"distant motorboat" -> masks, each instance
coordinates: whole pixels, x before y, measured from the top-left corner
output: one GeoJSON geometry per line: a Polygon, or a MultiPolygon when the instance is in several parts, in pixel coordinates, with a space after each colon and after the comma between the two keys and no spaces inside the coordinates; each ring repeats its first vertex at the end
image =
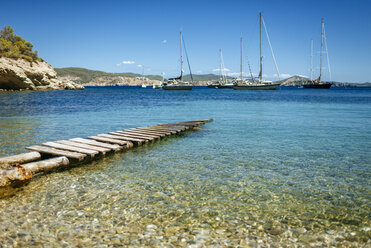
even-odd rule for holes
{"type": "Polygon", "coordinates": [[[147,87],[144,83],[143,85],[142,83],[141,88],[146,88],[147,87]]]}
{"type": "Polygon", "coordinates": [[[162,87],[161,84],[156,84],[154,83],[152,87],[154,88],[152,89],[160,89],[162,87]]]}

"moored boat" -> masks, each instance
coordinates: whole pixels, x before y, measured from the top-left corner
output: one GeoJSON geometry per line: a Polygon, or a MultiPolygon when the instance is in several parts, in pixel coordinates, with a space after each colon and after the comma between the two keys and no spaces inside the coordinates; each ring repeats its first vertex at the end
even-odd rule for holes
{"type": "Polygon", "coordinates": [[[162,89],[167,90],[191,90],[193,89],[193,85],[189,85],[177,82],[178,83],[172,84],[164,84],[162,87],[162,89]]]}
{"type": "Polygon", "coordinates": [[[312,81],[311,82],[303,85],[303,88],[307,88],[324,89],[329,89],[332,85],[332,83],[322,82],[319,83],[312,81]]]}
{"type": "MultiPolygon", "coordinates": [[[[332,83],[330,82],[323,82],[321,81],[322,75],[322,56],[323,50],[324,30],[324,20],[322,17],[321,24],[321,40],[320,59],[320,73],[319,77],[315,80],[311,80],[304,84],[303,83],[303,88],[320,89],[329,89],[332,85],[332,83]]],[[[311,42],[311,78],[312,76],[312,53],[313,48],[312,40],[311,42]]],[[[328,57],[327,46],[327,42],[326,44],[326,53],[328,57]]],[[[328,65],[329,71],[331,74],[330,69],[330,67],[328,65]]],[[[327,56],[328,61],[329,63],[329,59],[327,56]]]]}
{"type": "MultiPolygon", "coordinates": [[[[193,85],[191,83],[183,81],[183,66],[182,47],[182,43],[183,39],[182,36],[182,32],[180,32],[180,60],[181,74],[180,76],[176,78],[172,78],[168,79],[168,81],[163,83],[162,85],[162,89],[165,90],[191,90],[193,89],[193,85]]],[[[191,71],[190,74],[193,82],[192,74],[191,71]]],[[[188,64],[189,66],[188,55],[187,57],[188,64]]],[[[190,70],[190,65],[189,68],[190,70]]]]}
{"type": "MultiPolygon", "coordinates": [[[[239,81],[233,88],[233,89],[238,90],[273,90],[277,89],[280,85],[280,83],[275,83],[264,81],[263,82],[262,75],[262,57],[263,59],[262,52],[262,45],[261,28],[262,18],[261,13],[259,13],[260,25],[260,67],[259,80],[257,83],[255,80],[253,76],[252,77],[251,68],[250,71],[252,82],[246,81],[242,79],[242,37],[241,40],[241,66],[240,64],[241,72],[241,77],[239,81]]],[[[279,77],[279,73],[275,59],[273,52],[273,49],[271,48],[273,59],[275,63],[276,68],[278,77],[279,77]]],[[[269,38],[267,34],[267,36],[269,42],[269,38]]],[[[269,44],[270,46],[270,41],[269,44]]]]}
{"type": "Polygon", "coordinates": [[[238,90],[273,90],[277,89],[280,85],[280,83],[266,83],[262,82],[264,83],[255,83],[240,85],[235,85],[233,88],[233,89],[238,90]]]}
{"type": "Polygon", "coordinates": [[[219,81],[217,81],[213,83],[208,84],[209,89],[210,88],[223,89],[233,89],[234,84],[232,83],[234,82],[229,82],[228,83],[227,78],[224,72],[225,71],[223,59],[222,53],[222,49],[220,49],[220,59],[219,76],[219,81]]]}

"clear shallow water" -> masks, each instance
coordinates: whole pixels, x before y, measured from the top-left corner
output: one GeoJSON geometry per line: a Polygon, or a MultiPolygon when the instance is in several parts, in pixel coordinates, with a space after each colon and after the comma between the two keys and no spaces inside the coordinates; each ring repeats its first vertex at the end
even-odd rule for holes
{"type": "Polygon", "coordinates": [[[68,246],[110,244],[138,245],[211,246],[261,246],[276,245],[351,246],[370,245],[371,173],[371,89],[344,89],[316,90],[285,88],[275,91],[240,91],[197,88],[188,92],[177,92],[136,88],[109,87],[105,88],[88,88],[84,91],[62,91],[7,93],[0,93],[0,156],[20,153],[28,145],[54,140],[86,136],[116,130],[176,121],[214,118],[214,122],[206,124],[199,132],[189,132],[186,136],[166,139],[128,152],[111,156],[91,164],[35,178],[13,197],[0,200],[0,238],[5,246],[59,243],[68,246]]]}

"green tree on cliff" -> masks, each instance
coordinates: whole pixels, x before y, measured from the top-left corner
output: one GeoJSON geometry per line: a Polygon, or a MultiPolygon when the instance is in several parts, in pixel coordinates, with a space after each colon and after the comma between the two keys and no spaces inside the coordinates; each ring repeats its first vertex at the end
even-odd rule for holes
{"type": "Polygon", "coordinates": [[[0,57],[7,57],[15,59],[20,59],[18,58],[24,59],[30,62],[41,60],[37,54],[37,50],[33,51],[33,43],[27,42],[21,37],[14,34],[14,29],[9,26],[4,26],[4,28],[0,30],[0,57]]]}

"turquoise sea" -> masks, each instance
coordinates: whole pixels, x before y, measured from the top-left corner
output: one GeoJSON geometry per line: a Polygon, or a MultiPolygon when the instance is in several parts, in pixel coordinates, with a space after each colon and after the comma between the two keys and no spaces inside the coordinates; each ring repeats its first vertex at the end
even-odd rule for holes
{"type": "Polygon", "coordinates": [[[89,87],[81,91],[0,92],[0,157],[24,152],[26,146],[54,140],[82,137],[130,128],[172,122],[213,118],[214,122],[208,123],[199,130],[163,140],[119,154],[115,154],[93,163],[36,177],[11,197],[0,199],[0,246],[7,247],[59,246],[72,247],[118,247],[122,246],[187,247],[346,247],[371,247],[371,88],[334,88],[323,90],[282,87],[275,91],[246,91],[222,90],[196,87],[191,91],[168,91],[130,87],[89,87]]]}

